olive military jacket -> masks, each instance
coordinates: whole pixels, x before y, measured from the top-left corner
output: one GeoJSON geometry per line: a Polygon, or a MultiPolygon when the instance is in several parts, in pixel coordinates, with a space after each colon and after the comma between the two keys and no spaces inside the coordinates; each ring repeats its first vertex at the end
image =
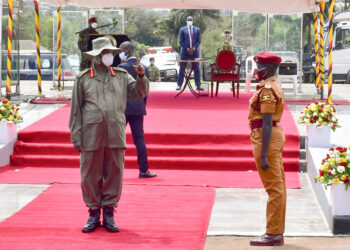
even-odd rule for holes
{"type": "Polygon", "coordinates": [[[94,151],[102,147],[117,148],[126,148],[125,128],[126,124],[124,112],[126,107],[127,99],[139,100],[148,95],[149,87],[149,81],[145,76],[136,80],[123,69],[110,67],[105,79],[93,68],[85,70],[78,75],[73,88],[69,125],[71,133],[71,140],[73,143],[80,142],[84,151],[94,151]]]}

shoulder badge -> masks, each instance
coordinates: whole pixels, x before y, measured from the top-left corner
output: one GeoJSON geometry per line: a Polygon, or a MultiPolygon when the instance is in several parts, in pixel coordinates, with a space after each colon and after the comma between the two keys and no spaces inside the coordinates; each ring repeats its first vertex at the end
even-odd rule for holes
{"type": "Polygon", "coordinates": [[[270,89],[271,87],[271,85],[267,85],[266,83],[265,87],[266,89],[270,89]]]}
{"type": "Polygon", "coordinates": [[[90,70],[88,67],[87,69],[85,69],[78,74],[77,77],[81,77],[82,76],[90,70]]]}
{"type": "Polygon", "coordinates": [[[117,71],[128,73],[125,69],[117,67],[112,68],[117,71]]]}

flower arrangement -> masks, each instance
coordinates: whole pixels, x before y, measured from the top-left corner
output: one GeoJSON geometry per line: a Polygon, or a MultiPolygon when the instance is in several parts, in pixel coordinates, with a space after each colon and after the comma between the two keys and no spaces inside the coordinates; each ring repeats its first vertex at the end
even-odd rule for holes
{"type": "Polygon", "coordinates": [[[0,98],[0,121],[3,122],[17,123],[21,120],[23,120],[23,117],[19,115],[18,110],[19,112],[19,108],[11,104],[11,103],[8,99],[4,98],[2,101],[0,98]]]}
{"type": "Polygon", "coordinates": [[[318,127],[325,126],[329,125],[334,132],[337,127],[340,127],[339,123],[338,125],[338,120],[336,116],[336,111],[334,107],[330,105],[323,102],[316,102],[310,104],[306,106],[299,116],[298,123],[301,124],[311,125],[312,124],[316,125],[318,127]]]}
{"type": "Polygon", "coordinates": [[[315,178],[315,182],[320,182],[318,183],[324,184],[325,187],[329,186],[333,184],[344,183],[345,185],[345,190],[348,190],[350,183],[350,147],[347,148],[339,147],[334,148],[332,147],[327,155],[322,161],[322,165],[319,171],[319,175],[315,178]]]}

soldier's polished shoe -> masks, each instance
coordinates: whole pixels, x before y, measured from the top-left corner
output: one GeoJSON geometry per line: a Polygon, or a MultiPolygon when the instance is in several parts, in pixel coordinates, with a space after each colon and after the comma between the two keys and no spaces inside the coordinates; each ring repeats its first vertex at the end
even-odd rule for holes
{"type": "Polygon", "coordinates": [[[140,172],[139,174],[139,178],[152,178],[157,176],[157,174],[153,173],[152,173],[148,170],[144,173],[140,172]]]}
{"type": "Polygon", "coordinates": [[[112,233],[119,232],[119,229],[117,225],[115,224],[114,219],[114,207],[104,207],[103,210],[103,227],[105,227],[108,232],[114,232],[112,233]]]}
{"type": "Polygon", "coordinates": [[[250,245],[255,246],[282,246],[284,243],[284,239],[282,234],[272,235],[274,234],[269,234],[265,233],[265,234],[256,238],[255,238],[250,241],[250,245]]]}
{"type": "Polygon", "coordinates": [[[179,86],[175,89],[177,90],[181,90],[181,86],[179,86]]]}
{"type": "Polygon", "coordinates": [[[101,212],[100,209],[89,209],[89,216],[87,224],[82,228],[82,232],[87,233],[92,232],[97,228],[101,226],[100,217],[101,212]]]}
{"type": "Polygon", "coordinates": [[[198,86],[196,88],[197,91],[203,91],[204,89],[202,87],[198,86]]]}

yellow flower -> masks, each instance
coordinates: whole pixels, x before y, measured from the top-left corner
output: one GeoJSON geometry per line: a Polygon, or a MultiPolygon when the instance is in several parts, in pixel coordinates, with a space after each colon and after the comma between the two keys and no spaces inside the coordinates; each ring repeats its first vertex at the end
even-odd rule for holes
{"type": "Polygon", "coordinates": [[[346,166],[349,168],[350,168],[350,163],[346,166]]]}
{"type": "Polygon", "coordinates": [[[322,118],[319,118],[318,121],[320,123],[322,123],[322,118]]]}
{"type": "Polygon", "coordinates": [[[1,120],[2,116],[0,113],[0,118],[1,120]]]}
{"type": "Polygon", "coordinates": [[[342,175],[341,178],[343,181],[348,177],[346,175],[342,175]]]}
{"type": "Polygon", "coordinates": [[[339,163],[343,163],[346,162],[346,158],[340,158],[339,161],[339,163]]]}
{"type": "Polygon", "coordinates": [[[334,178],[336,179],[333,179],[333,183],[336,184],[340,183],[340,180],[338,178],[334,178]]]}
{"type": "Polygon", "coordinates": [[[329,159],[328,160],[329,163],[334,163],[336,161],[332,158],[331,158],[329,159]]]}
{"type": "Polygon", "coordinates": [[[327,125],[328,123],[327,122],[323,122],[323,125],[327,125]]]}
{"type": "Polygon", "coordinates": [[[12,116],[10,116],[10,120],[13,121],[14,119],[14,117],[12,116]]]}
{"type": "Polygon", "coordinates": [[[328,165],[324,164],[322,166],[322,171],[326,172],[328,169],[328,165]]]}
{"type": "Polygon", "coordinates": [[[324,176],[321,176],[320,179],[320,181],[324,181],[324,176]]]}
{"type": "Polygon", "coordinates": [[[308,111],[308,109],[304,108],[303,112],[306,114],[308,111]]]}

